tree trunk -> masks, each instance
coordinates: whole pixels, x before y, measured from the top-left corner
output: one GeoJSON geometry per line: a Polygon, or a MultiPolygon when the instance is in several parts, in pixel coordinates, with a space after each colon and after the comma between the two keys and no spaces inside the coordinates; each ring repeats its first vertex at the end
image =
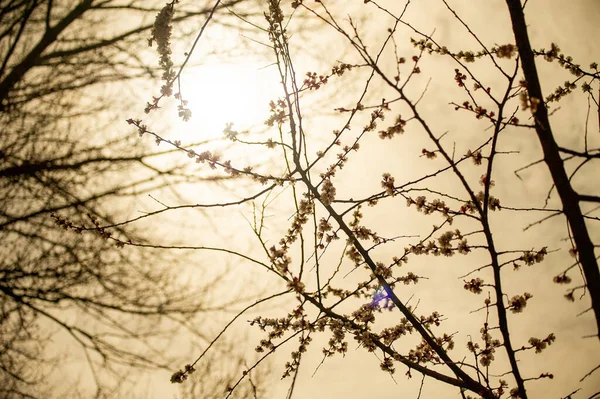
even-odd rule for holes
{"type": "Polygon", "coordinates": [[[536,131],[543,150],[544,160],[548,167],[560,198],[563,206],[563,211],[568,221],[576,247],[578,259],[582,267],[596,319],[598,337],[600,338],[600,275],[594,251],[594,246],[590,238],[579,203],[581,199],[578,194],[574,191],[564,167],[560,152],[551,129],[547,109],[544,104],[541,87],[527,30],[523,9],[520,0],[506,0],[510,13],[515,39],[522,65],[522,69],[526,80],[529,96],[540,100],[534,114],[536,131]]]}

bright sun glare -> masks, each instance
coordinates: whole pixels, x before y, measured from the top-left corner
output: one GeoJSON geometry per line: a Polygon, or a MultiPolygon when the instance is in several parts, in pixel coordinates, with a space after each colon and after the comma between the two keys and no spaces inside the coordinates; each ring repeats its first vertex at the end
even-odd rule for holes
{"type": "Polygon", "coordinates": [[[181,121],[176,112],[172,112],[173,131],[185,141],[192,141],[223,137],[223,129],[227,123],[233,123],[236,130],[248,129],[254,126],[261,126],[268,116],[268,104],[270,100],[275,100],[280,94],[280,84],[273,67],[267,68],[257,63],[242,63],[238,64],[211,64],[190,68],[182,77],[181,81],[183,98],[188,101],[188,106],[192,113],[191,119],[187,122],[181,121]],[[187,136],[193,133],[193,137],[187,136]]]}

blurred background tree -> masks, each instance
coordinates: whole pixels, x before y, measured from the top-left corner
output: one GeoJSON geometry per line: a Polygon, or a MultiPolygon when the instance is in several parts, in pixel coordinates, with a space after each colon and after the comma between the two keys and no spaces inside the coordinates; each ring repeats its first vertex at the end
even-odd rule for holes
{"type": "MultiPolygon", "coordinates": [[[[203,283],[189,283],[183,277],[182,259],[150,249],[119,248],[108,236],[143,244],[165,226],[146,228],[117,227],[110,234],[82,235],[72,223],[93,227],[97,224],[113,224],[118,217],[130,216],[138,204],[151,194],[166,190],[177,197],[179,185],[190,182],[217,185],[229,178],[197,172],[180,162],[162,162],[172,152],[141,143],[135,135],[122,134],[126,127],[121,112],[129,106],[132,94],[145,82],[160,76],[161,72],[146,56],[155,52],[147,46],[154,20],[164,3],[159,1],[80,0],[0,0],[0,270],[0,398],[37,397],[122,397],[137,369],[173,369],[177,334],[185,330],[202,343],[203,333],[194,327],[210,313],[237,302],[235,297],[215,305],[212,296],[227,271],[204,275],[196,270],[195,280],[203,283]]],[[[184,42],[194,31],[189,28],[206,20],[214,3],[203,1],[180,7],[174,21],[176,37],[184,42]]],[[[222,1],[213,17],[213,24],[233,25],[238,19],[229,12],[250,18],[253,5],[243,0],[222,1]]],[[[221,380],[239,368],[233,356],[231,365],[220,369],[221,380]]],[[[223,391],[216,383],[211,389],[223,391]]]]}

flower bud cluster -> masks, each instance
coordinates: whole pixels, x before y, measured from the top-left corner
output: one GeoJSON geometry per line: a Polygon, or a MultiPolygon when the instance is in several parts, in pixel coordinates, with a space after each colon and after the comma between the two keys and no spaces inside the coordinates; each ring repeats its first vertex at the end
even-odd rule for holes
{"type": "Polygon", "coordinates": [[[398,115],[395,120],[394,124],[393,124],[384,130],[379,131],[379,137],[382,139],[392,139],[395,135],[404,133],[404,128],[407,122],[403,119],[402,119],[401,115],[398,115]]]}
{"type": "Polygon", "coordinates": [[[537,252],[531,251],[525,251],[521,257],[518,259],[522,261],[527,265],[530,266],[536,263],[541,263],[544,259],[548,252],[547,251],[547,247],[543,247],[538,251],[537,252]]]}
{"type": "Polygon", "coordinates": [[[515,313],[521,313],[526,306],[527,305],[527,301],[533,297],[533,295],[527,292],[526,292],[522,295],[518,295],[514,296],[509,300],[509,304],[507,308],[512,312],[515,313]]]}
{"type": "Polygon", "coordinates": [[[172,20],[174,12],[174,6],[179,0],[174,1],[166,4],[157,15],[151,32],[151,37],[149,40],[149,45],[151,46],[154,40],[157,44],[157,51],[160,56],[159,64],[163,70],[162,80],[166,82],[162,87],[161,92],[162,95],[169,96],[172,94],[172,84],[175,77],[175,73],[172,68],[174,64],[171,58],[171,49],[170,40],[172,32],[172,20]]]}
{"type": "Polygon", "coordinates": [[[188,375],[192,374],[195,370],[194,366],[187,364],[189,365],[186,365],[184,370],[179,370],[172,374],[171,379],[170,378],[171,383],[183,383],[188,377],[188,375]]]}
{"type": "MultiPolygon", "coordinates": [[[[540,353],[555,341],[556,339],[555,335],[551,333],[545,338],[540,340],[539,338],[531,337],[528,342],[532,346],[529,348],[535,348],[535,353],[540,353]]],[[[523,347],[522,349],[528,349],[524,347],[523,347]]]]}
{"type": "Polygon", "coordinates": [[[417,255],[452,256],[457,252],[464,255],[468,254],[471,250],[466,239],[462,235],[458,229],[453,231],[447,231],[437,238],[437,243],[433,241],[429,241],[425,244],[424,242],[420,242],[405,249],[405,250],[417,255]],[[455,247],[453,245],[453,241],[458,241],[455,247]]]}

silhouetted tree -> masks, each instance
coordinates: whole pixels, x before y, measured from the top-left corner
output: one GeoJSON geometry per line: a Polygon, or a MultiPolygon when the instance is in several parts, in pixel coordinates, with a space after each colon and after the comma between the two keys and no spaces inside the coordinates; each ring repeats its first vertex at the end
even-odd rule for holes
{"type": "MultiPolygon", "coordinates": [[[[284,1],[270,0],[265,8],[266,23],[257,26],[255,41],[268,42],[281,86],[281,97],[272,101],[266,122],[271,131],[243,137],[230,124],[223,133],[244,150],[251,144],[259,159],[263,151],[279,151],[280,156],[267,165],[248,165],[234,155],[226,157],[188,147],[170,139],[138,118],[129,120],[141,136],[177,149],[198,163],[207,164],[225,175],[256,182],[256,187],[243,199],[220,204],[196,204],[197,208],[252,206],[248,219],[258,247],[244,252],[228,241],[221,247],[188,246],[199,251],[218,251],[255,266],[280,281],[279,292],[258,302],[263,303],[287,294],[296,302],[277,317],[253,317],[250,322],[265,334],[255,349],[262,356],[231,386],[228,395],[270,355],[285,345],[295,345],[282,375],[292,379],[288,397],[292,396],[301,363],[315,336],[326,335],[322,359],[348,352],[350,343],[378,355],[381,369],[391,374],[403,366],[409,379],[415,372],[446,387],[440,398],[453,391],[461,398],[529,398],[539,392],[532,381],[556,378],[547,369],[561,364],[534,364],[529,355],[543,352],[557,340],[572,350],[580,345],[575,323],[571,323],[562,337],[544,329],[543,313],[522,321],[538,295],[557,309],[555,298],[544,294],[552,284],[571,284],[579,267],[584,278],[566,293],[570,301],[579,290],[590,295],[594,312],[598,312],[598,268],[590,231],[596,228],[598,208],[583,212],[581,202],[598,202],[597,194],[576,192],[565,169],[563,157],[581,158],[583,166],[599,158],[586,129],[583,133],[584,151],[560,147],[550,127],[548,108],[580,86],[592,105],[599,106],[595,94],[600,76],[596,62],[583,68],[552,44],[550,49],[531,49],[523,13],[528,1],[507,0],[515,42],[490,42],[477,35],[446,0],[440,2],[476,49],[456,49],[418,28],[409,17],[415,6],[412,2],[363,1],[356,5],[356,14],[377,19],[384,28],[372,35],[362,30],[357,18],[338,19],[335,2],[284,1]],[[302,56],[290,48],[296,30],[295,17],[304,13],[320,20],[335,34],[336,46],[347,45],[356,55],[346,62],[331,62],[327,72],[300,72],[296,62],[302,56]],[[548,208],[548,199],[521,194],[514,177],[514,162],[530,162],[532,154],[538,155],[526,133],[536,131],[544,158],[562,205],[560,209],[548,208]],[[569,249],[560,251],[559,242],[541,234],[534,239],[521,234],[526,221],[542,215],[532,226],[562,214],[568,222],[569,249]],[[535,58],[556,62],[575,76],[548,97],[542,96],[535,58]],[[331,126],[315,120],[304,106],[313,91],[327,92],[338,81],[346,88],[347,97],[330,96],[331,126]],[[450,131],[451,119],[434,100],[447,104],[447,94],[441,90],[432,98],[421,76],[429,70],[453,83],[450,106],[461,115],[459,132],[450,131]],[[552,276],[528,271],[554,254],[563,263],[568,253],[575,261],[552,276]],[[428,55],[452,63],[449,72],[432,69],[428,55]],[[444,317],[439,307],[474,319],[472,324],[452,322],[453,313],[444,317]],[[481,302],[464,298],[465,291],[486,296],[481,302]],[[434,220],[429,224],[416,219],[413,210],[434,220]],[[404,49],[400,44],[410,34],[413,49],[404,49]],[[419,289],[427,278],[439,283],[419,289]],[[394,148],[380,143],[401,141],[394,148]],[[471,316],[459,308],[468,306],[471,316]]],[[[574,380],[562,381],[558,395],[571,399],[600,367],[574,380]]],[[[172,382],[182,383],[190,372],[204,363],[210,346],[196,360],[173,374],[172,382]]],[[[176,77],[165,67],[163,94],[169,96],[176,77]]],[[[168,60],[170,37],[166,28],[162,32],[161,60],[168,60]]],[[[590,366],[589,359],[560,359],[572,365],[590,366]]],[[[156,98],[146,109],[151,112],[160,102],[156,98]]],[[[112,227],[99,225],[98,232],[112,227]]],[[[594,323],[586,319],[585,329],[594,323]]]]}
{"type": "Polygon", "coordinates": [[[534,126],[543,151],[543,158],[548,167],[554,185],[562,203],[562,213],[567,219],[572,237],[573,252],[585,277],[585,285],[588,290],[596,320],[598,338],[600,338],[600,274],[594,245],[592,242],[580,204],[581,202],[600,203],[600,196],[575,191],[571,182],[573,175],[583,166],[600,157],[597,150],[589,150],[587,132],[584,137],[584,151],[577,151],[573,149],[559,147],[551,127],[547,107],[536,105],[557,101],[576,88],[578,82],[583,81],[583,89],[595,102],[598,108],[598,101],[591,92],[590,84],[599,79],[597,64],[592,64],[588,69],[572,62],[572,58],[561,53],[557,45],[553,44],[549,50],[535,52],[531,46],[526,24],[523,7],[520,0],[507,0],[516,44],[521,62],[525,81],[526,94],[533,105],[534,126]],[[535,55],[545,57],[548,62],[556,61],[576,77],[566,81],[565,85],[559,88],[548,96],[544,97],[536,68],[535,55]],[[570,177],[565,169],[563,156],[577,157],[580,163],[570,177]]]}

